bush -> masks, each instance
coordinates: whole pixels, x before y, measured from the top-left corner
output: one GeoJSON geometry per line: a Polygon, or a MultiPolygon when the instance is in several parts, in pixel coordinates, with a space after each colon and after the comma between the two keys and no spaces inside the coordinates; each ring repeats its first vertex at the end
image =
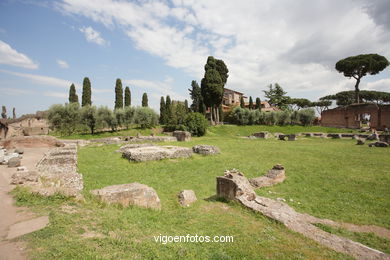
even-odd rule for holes
{"type": "Polygon", "coordinates": [[[314,124],[313,123],[315,118],[316,118],[314,109],[309,108],[307,109],[302,109],[298,111],[299,116],[301,124],[305,126],[314,124]]]}
{"type": "Polygon", "coordinates": [[[114,115],[116,119],[117,123],[117,125],[121,127],[124,126],[125,126],[125,110],[121,108],[119,109],[115,109],[114,111],[114,115]]]}
{"type": "Polygon", "coordinates": [[[135,110],[134,118],[134,122],[137,124],[139,124],[141,128],[151,128],[157,125],[158,124],[158,120],[159,118],[156,112],[152,109],[148,107],[137,107],[135,110]]]}
{"type": "Polygon", "coordinates": [[[104,127],[108,127],[111,128],[112,131],[115,131],[118,125],[117,119],[116,118],[113,112],[107,107],[100,107],[97,112],[98,116],[98,122],[102,124],[104,127]]]}
{"type": "Polygon", "coordinates": [[[88,127],[93,135],[96,128],[97,128],[98,122],[98,117],[97,110],[95,106],[85,105],[87,106],[82,107],[81,112],[80,110],[81,122],[82,123],[88,127]]]}
{"type": "Polygon", "coordinates": [[[123,125],[128,129],[131,124],[134,123],[135,119],[135,109],[132,107],[129,106],[124,108],[124,120],[123,125]]]}
{"type": "Polygon", "coordinates": [[[201,136],[205,135],[208,125],[209,127],[208,121],[204,116],[203,114],[195,112],[191,112],[186,115],[184,122],[186,129],[194,136],[201,136]]]}
{"type": "Polygon", "coordinates": [[[292,124],[291,123],[291,113],[288,111],[281,111],[279,112],[278,113],[278,120],[277,124],[283,126],[292,124]]]}
{"type": "Polygon", "coordinates": [[[239,125],[248,125],[249,121],[250,111],[247,109],[239,107],[235,107],[233,110],[233,118],[235,123],[239,125]]]}

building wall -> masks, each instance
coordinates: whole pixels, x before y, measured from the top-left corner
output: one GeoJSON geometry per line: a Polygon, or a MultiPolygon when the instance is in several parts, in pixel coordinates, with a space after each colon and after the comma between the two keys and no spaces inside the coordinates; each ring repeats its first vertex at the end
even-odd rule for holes
{"type": "Polygon", "coordinates": [[[351,105],[346,107],[342,107],[328,110],[322,112],[321,117],[321,125],[324,126],[334,127],[355,128],[360,128],[360,122],[359,118],[364,114],[370,114],[370,127],[380,130],[390,126],[390,105],[363,104],[357,105],[351,105]]]}
{"type": "Polygon", "coordinates": [[[0,128],[0,139],[2,139],[19,136],[43,135],[50,133],[49,132],[49,125],[46,119],[40,118],[26,118],[24,119],[19,121],[8,123],[7,128],[7,133],[5,127],[0,128]]]}

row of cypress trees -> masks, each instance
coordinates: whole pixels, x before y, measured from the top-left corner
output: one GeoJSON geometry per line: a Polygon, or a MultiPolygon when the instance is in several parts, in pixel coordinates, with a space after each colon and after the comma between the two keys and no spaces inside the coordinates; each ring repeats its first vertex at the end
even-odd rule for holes
{"type": "MultiPolygon", "coordinates": [[[[118,109],[131,106],[131,93],[129,88],[127,85],[124,91],[124,98],[123,95],[123,89],[121,79],[118,78],[116,81],[115,90],[115,109],[118,109]]],[[[89,78],[85,77],[83,81],[82,95],[81,106],[83,107],[88,105],[92,105],[91,96],[91,84],[89,78]]],[[[76,90],[75,85],[72,83],[69,90],[69,103],[79,103],[79,99],[76,90]]],[[[147,93],[143,93],[142,100],[142,107],[148,107],[148,100],[147,93]]]]}

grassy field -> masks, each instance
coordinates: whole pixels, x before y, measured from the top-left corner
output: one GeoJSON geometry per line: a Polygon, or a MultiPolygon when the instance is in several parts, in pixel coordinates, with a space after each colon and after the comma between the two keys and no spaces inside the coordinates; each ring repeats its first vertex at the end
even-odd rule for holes
{"type": "MultiPolygon", "coordinates": [[[[222,175],[225,169],[235,168],[241,170],[248,178],[262,175],[276,163],[282,163],[286,168],[287,179],[284,183],[265,189],[258,190],[258,194],[272,198],[281,197],[286,199],[288,204],[300,212],[304,212],[318,217],[359,224],[372,224],[390,228],[390,149],[355,145],[355,141],[311,138],[301,138],[295,142],[273,140],[252,140],[240,138],[254,132],[263,131],[288,133],[305,132],[335,132],[335,129],[291,127],[221,126],[212,128],[206,137],[195,138],[190,142],[174,144],[189,147],[198,144],[218,145],[222,152],[219,156],[204,156],[196,155],[188,159],[166,160],[154,162],[130,163],[115,152],[117,145],[80,148],[78,167],[84,178],[86,200],[82,204],[60,197],[46,198],[30,195],[21,189],[15,193],[19,204],[31,206],[37,211],[50,216],[50,226],[25,237],[32,249],[34,259],[176,259],[180,258],[193,259],[348,259],[348,257],[330,250],[289,230],[282,225],[246,209],[234,202],[214,201],[216,181],[214,177],[222,175]],[[102,204],[89,195],[89,190],[111,185],[138,182],[154,187],[161,200],[162,208],[161,212],[133,207],[124,209],[119,206],[102,204]],[[170,243],[165,245],[155,242],[153,236],[164,235],[234,235],[234,243],[170,243]],[[193,189],[199,200],[188,208],[181,208],[177,202],[177,193],[184,189],[193,189]]],[[[367,234],[360,238],[350,237],[356,240],[369,242],[369,246],[382,249],[388,245],[388,240],[372,239],[367,234]]]]}

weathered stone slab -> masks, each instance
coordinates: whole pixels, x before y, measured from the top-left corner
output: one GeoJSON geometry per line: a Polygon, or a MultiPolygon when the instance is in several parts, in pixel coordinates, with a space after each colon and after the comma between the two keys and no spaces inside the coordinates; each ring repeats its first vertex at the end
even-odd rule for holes
{"type": "Polygon", "coordinates": [[[289,134],[288,136],[287,134],[288,140],[289,141],[296,141],[297,140],[297,136],[294,134],[289,134]]]}
{"type": "Polygon", "coordinates": [[[217,197],[224,198],[228,200],[233,200],[240,196],[245,195],[250,199],[254,199],[256,195],[251,185],[246,177],[240,171],[233,169],[231,170],[227,170],[224,172],[224,176],[217,176],[217,197]]]}
{"type": "Polygon", "coordinates": [[[340,137],[345,138],[352,138],[356,135],[353,133],[344,133],[340,135],[342,136],[340,137]]]}
{"type": "Polygon", "coordinates": [[[218,147],[210,145],[197,145],[192,148],[192,149],[194,153],[196,153],[206,155],[218,154],[220,153],[220,149],[218,147]]]}
{"type": "Polygon", "coordinates": [[[185,206],[187,207],[191,204],[197,200],[197,198],[193,190],[182,190],[184,191],[180,191],[180,193],[178,195],[179,202],[181,206],[185,206]]]}
{"type": "Polygon", "coordinates": [[[12,157],[14,158],[10,158],[8,161],[8,167],[19,167],[21,164],[21,159],[18,157],[12,157]]]}
{"type": "Polygon", "coordinates": [[[144,147],[156,146],[154,144],[148,143],[135,143],[133,144],[129,144],[119,147],[121,148],[115,151],[118,152],[122,153],[127,150],[130,149],[144,147]]]}
{"type": "Polygon", "coordinates": [[[173,136],[177,138],[177,141],[190,141],[191,139],[191,133],[186,131],[174,131],[173,134],[173,136]]]}
{"type": "Polygon", "coordinates": [[[154,189],[146,185],[138,183],[131,183],[129,184],[125,184],[108,186],[101,189],[93,190],[91,192],[92,194],[97,196],[103,201],[109,203],[118,203],[126,207],[130,205],[134,205],[146,208],[161,209],[161,205],[159,197],[154,189]]]}
{"type": "Polygon", "coordinates": [[[285,174],[285,170],[283,166],[279,164],[277,164],[270,170],[268,172],[265,176],[263,176],[255,178],[249,180],[250,184],[255,188],[258,188],[270,186],[280,183],[284,181],[286,177],[285,174]]]}
{"type": "Polygon", "coordinates": [[[376,147],[389,147],[389,144],[385,142],[381,142],[380,141],[372,143],[371,143],[367,146],[371,147],[375,146],[376,147]]]}
{"type": "Polygon", "coordinates": [[[365,139],[363,138],[359,138],[355,140],[357,140],[357,143],[355,144],[360,145],[364,145],[365,143],[365,139]]]}
{"type": "Polygon", "coordinates": [[[131,161],[141,162],[145,161],[160,160],[168,158],[170,159],[177,158],[187,158],[192,156],[192,151],[190,148],[174,146],[150,146],[148,147],[142,147],[130,149],[125,150],[122,154],[122,157],[127,159],[131,161]]]}
{"type": "Polygon", "coordinates": [[[40,217],[21,222],[15,224],[11,226],[8,232],[6,239],[13,239],[20,236],[42,229],[48,225],[49,223],[49,217],[47,216],[44,216],[40,217]]]}
{"type": "Polygon", "coordinates": [[[262,132],[254,133],[250,136],[253,136],[257,138],[267,139],[271,137],[272,136],[269,132],[265,131],[262,132]]]}
{"type": "Polygon", "coordinates": [[[137,136],[138,137],[132,136],[124,137],[124,141],[131,142],[172,142],[177,141],[177,138],[173,136],[139,136],[141,135],[137,136]]]}
{"type": "Polygon", "coordinates": [[[24,184],[38,183],[39,179],[39,175],[37,172],[33,171],[18,171],[12,175],[11,180],[11,184],[17,185],[24,184]]]}
{"type": "Polygon", "coordinates": [[[340,139],[341,138],[341,134],[335,133],[331,133],[326,136],[334,139],[340,139]]]}

